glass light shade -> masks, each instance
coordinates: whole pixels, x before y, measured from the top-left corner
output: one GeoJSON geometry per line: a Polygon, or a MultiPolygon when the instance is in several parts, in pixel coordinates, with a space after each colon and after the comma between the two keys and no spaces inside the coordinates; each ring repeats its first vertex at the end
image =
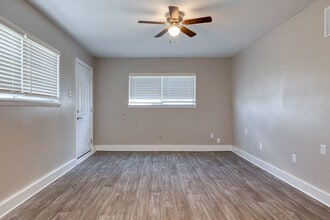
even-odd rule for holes
{"type": "Polygon", "coordinates": [[[170,35],[174,37],[178,36],[180,32],[180,28],[176,25],[174,25],[170,27],[168,31],[170,35]]]}

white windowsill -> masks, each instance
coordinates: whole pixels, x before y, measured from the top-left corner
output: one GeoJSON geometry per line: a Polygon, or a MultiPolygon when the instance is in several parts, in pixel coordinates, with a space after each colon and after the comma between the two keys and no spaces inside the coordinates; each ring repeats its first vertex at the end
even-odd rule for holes
{"type": "Polygon", "coordinates": [[[0,94],[0,107],[4,106],[13,107],[17,106],[28,107],[34,106],[47,107],[60,107],[61,105],[57,99],[40,97],[34,97],[21,95],[15,94],[0,94]]]}
{"type": "Polygon", "coordinates": [[[142,108],[146,109],[151,108],[195,108],[198,106],[196,105],[128,105],[129,108],[142,108]]]}

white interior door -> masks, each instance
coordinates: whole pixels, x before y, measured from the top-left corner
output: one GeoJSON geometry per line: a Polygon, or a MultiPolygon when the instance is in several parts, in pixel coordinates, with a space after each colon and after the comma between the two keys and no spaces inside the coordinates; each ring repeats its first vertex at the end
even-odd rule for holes
{"type": "Polygon", "coordinates": [[[92,90],[92,68],[87,65],[81,61],[77,59],[76,62],[76,81],[77,79],[76,88],[76,95],[77,93],[76,102],[76,117],[77,115],[76,122],[76,157],[78,158],[82,156],[92,150],[92,90]]]}

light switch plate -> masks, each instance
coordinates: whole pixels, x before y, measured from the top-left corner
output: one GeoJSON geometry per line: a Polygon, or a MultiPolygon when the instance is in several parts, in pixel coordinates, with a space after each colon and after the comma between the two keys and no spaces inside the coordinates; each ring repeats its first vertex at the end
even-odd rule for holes
{"type": "Polygon", "coordinates": [[[321,144],[320,147],[320,154],[325,155],[326,155],[326,145],[321,144]]]}
{"type": "Polygon", "coordinates": [[[68,90],[68,97],[72,97],[73,95],[73,94],[72,90],[68,90]]]}

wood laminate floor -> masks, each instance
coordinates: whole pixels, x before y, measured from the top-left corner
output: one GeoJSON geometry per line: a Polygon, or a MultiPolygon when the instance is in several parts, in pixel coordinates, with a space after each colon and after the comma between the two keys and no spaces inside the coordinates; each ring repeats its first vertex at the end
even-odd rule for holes
{"type": "Polygon", "coordinates": [[[143,220],[152,219],[194,219],[198,220],[211,219],[221,220],[226,219],[234,220],[259,219],[303,219],[310,220],[319,219],[330,220],[330,209],[293,188],[230,152],[97,152],[78,166],[24,203],[4,218],[5,220],[14,219],[34,220],[63,219],[75,220],[92,219],[112,220],[139,219],[143,220]]]}

